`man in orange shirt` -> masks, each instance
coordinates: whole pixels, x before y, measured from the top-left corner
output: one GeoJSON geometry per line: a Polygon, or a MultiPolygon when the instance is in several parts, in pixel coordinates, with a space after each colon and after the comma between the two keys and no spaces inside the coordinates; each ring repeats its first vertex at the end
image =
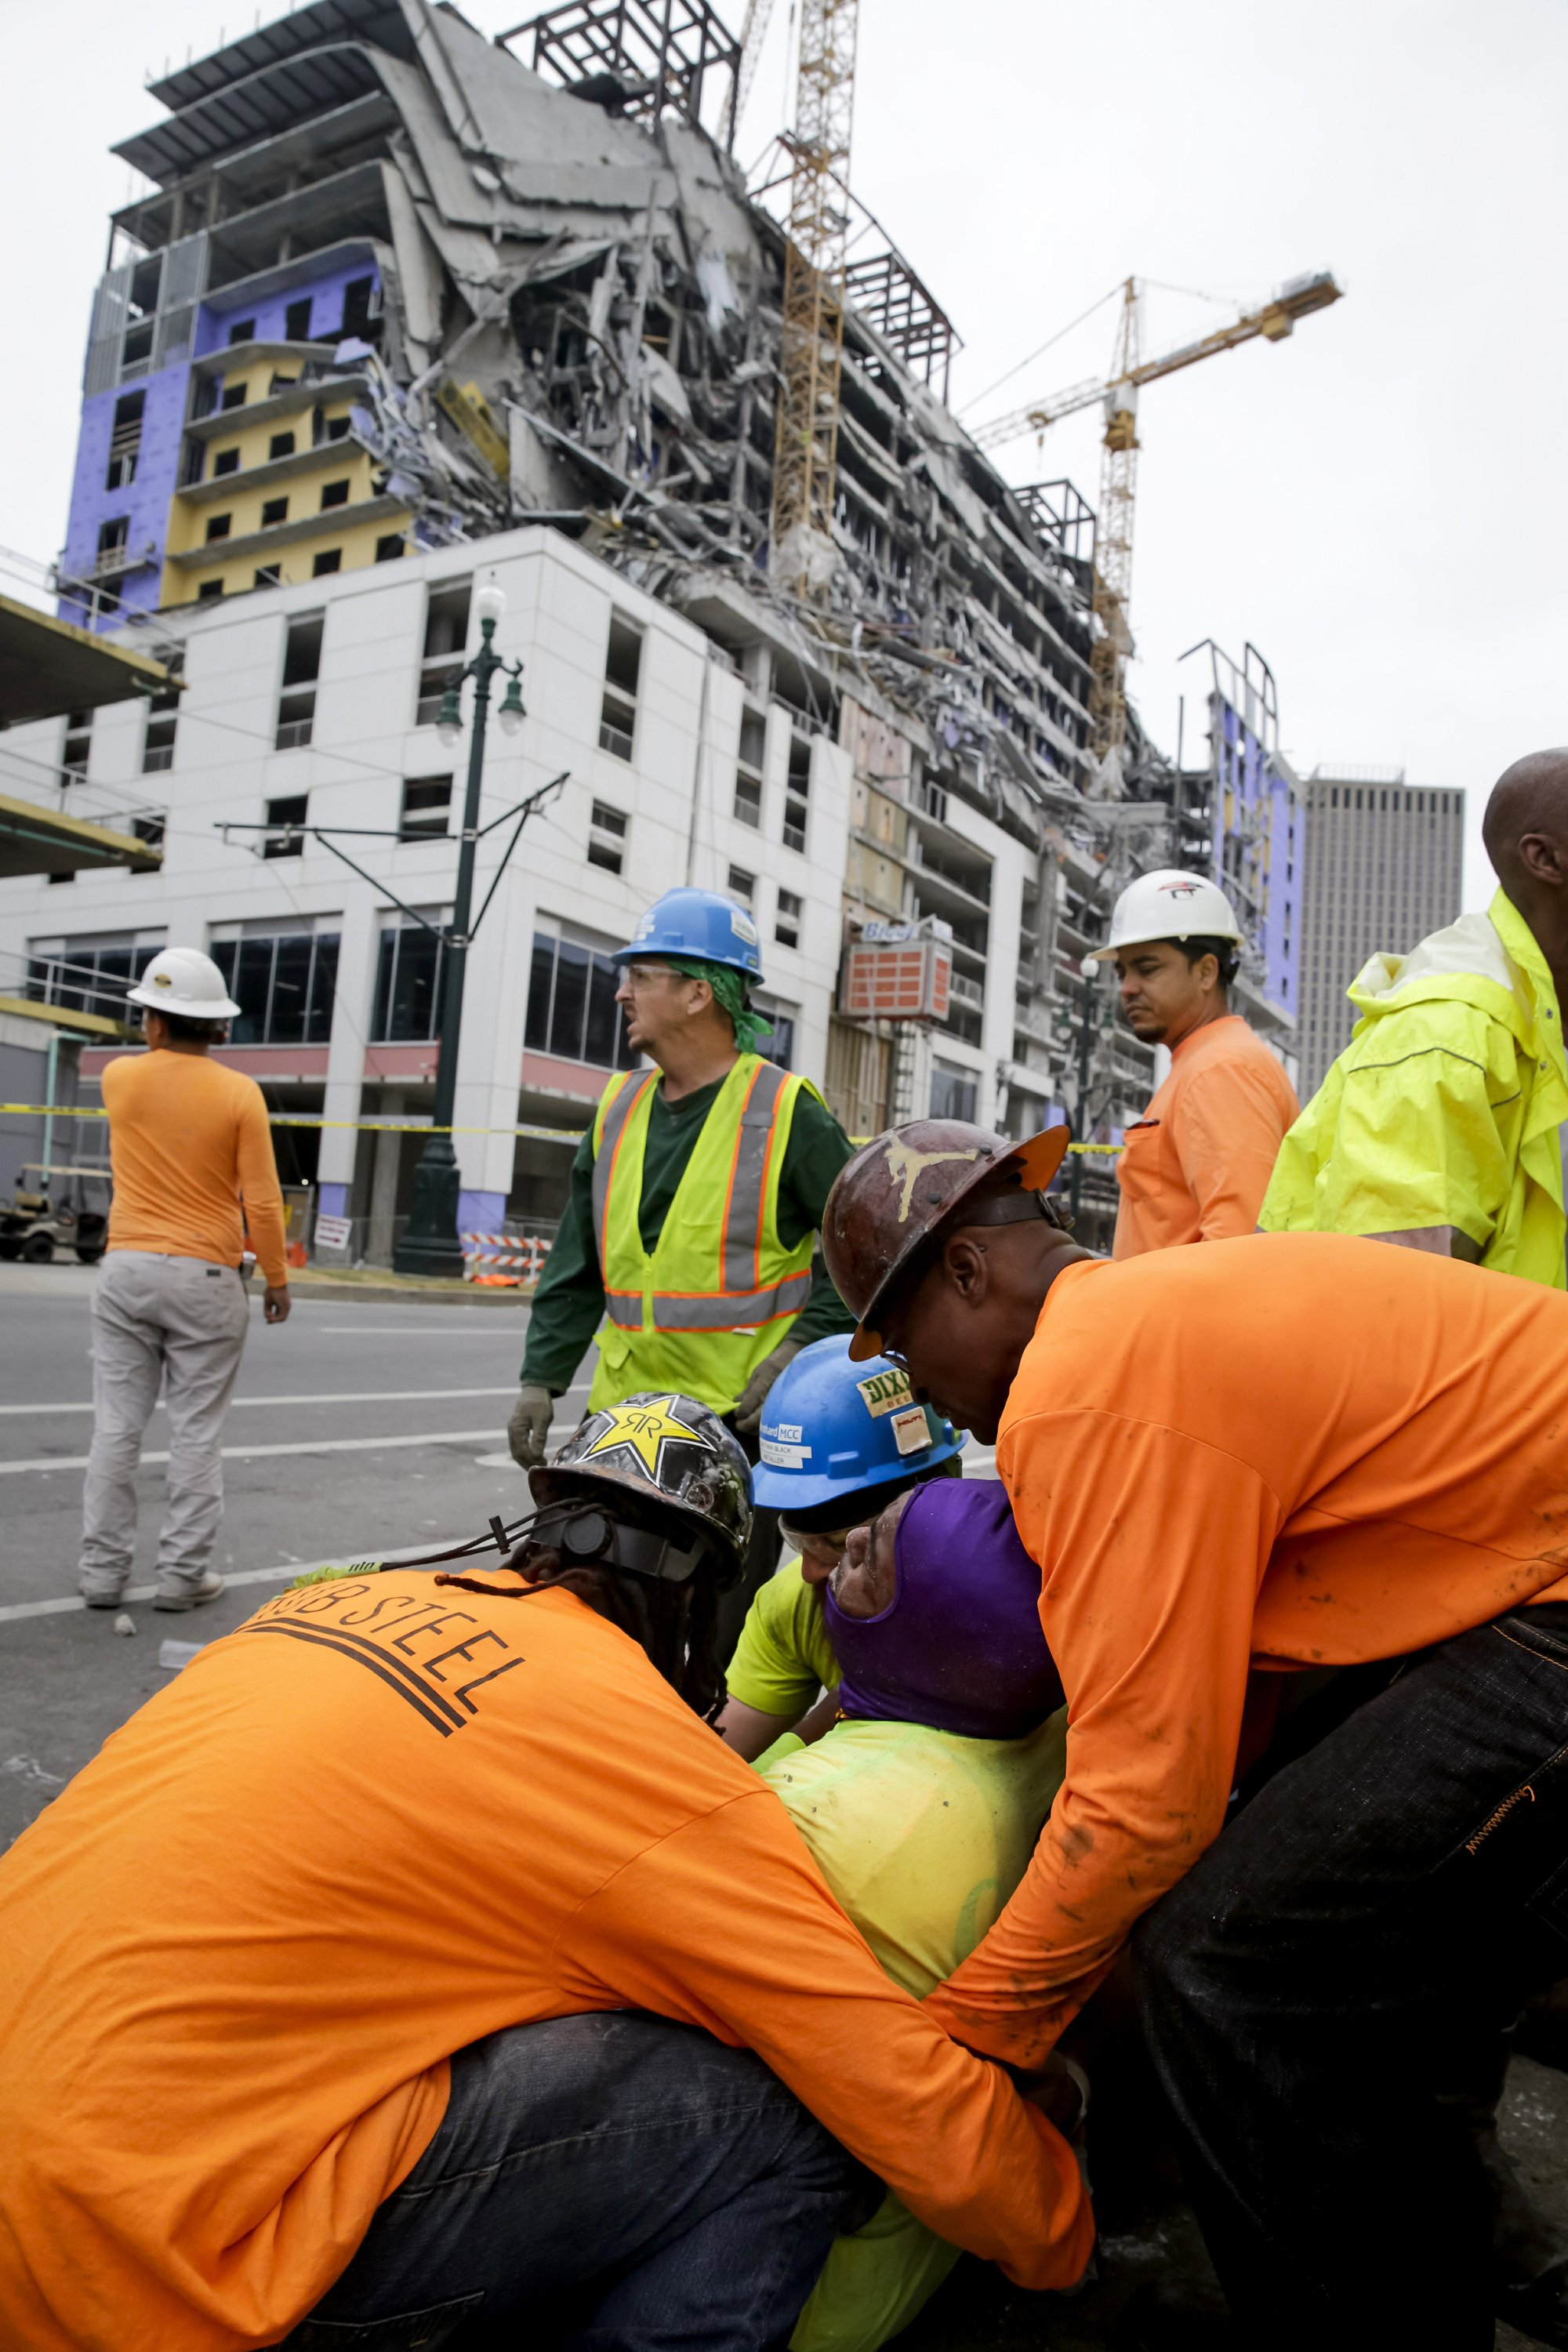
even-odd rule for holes
{"type": "Polygon", "coordinates": [[[1561,1972],[1568,1880],[1568,1297],[1350,1236],[1265,1235],[1110,1265],[1075,1247],[1040,1206],[1067,1139],[1061,1129],[1016,1146],[960,1123],[922,1122],[868,1145],[838,1179],[823,1229],[828,1271],[861,1325],[853,1347],[904,1360],[918,1395],[996,1447],[1020,1535],[1042,1570],[1041,1622],[1069,1701],[1066,1779],[1024,1885],[979,1948],[926,2006],[969,2046],[1029,2066],[1044,2057],[1150,1907],[1136,1949],[1154,2059],[1184,2130],[1209,2245],[1247,2343],[1479,2352],[1492,2341],[1486,2201],[1472,2139],[1434,2095],[1455,2043],[1506,2021],[1526,1990],[1561,1972]],[[1400,1661],[1363,1706],[1267,1783],[1225,1832],[1250,1673],[1400,1661]]]}
{"type": "Polygon", "coordinates": [[[143,1433],[163,1386],[169,1429],[167,1497],[156,1570],[154,1608],[182,1612],[216,1598],[225,1580],[208,1567],[222,1515],[221,1434],[249,1326],[241,1267],[247,1229],[265,1277],[265,1321],[279,1324],[289,1313],[282,1205],[264,1101],[255,1081],[206,1058],[237,1012],[215,962],[198,950],[175,947],[155,956],[128,999],[142,1009],[147,1054],[113,1060],[102,1075],[114,1186],[105,1258],[93,1299],[94,1426],[84,1491],[80,1588],[89,1608],[116,1608],[131,1574],[137,1515],[135,1479],[143,1433]]]}
{"type": "Polygon", "coordinates": [[[569,2337],[635,2352],[758,2352],[787,2333],[840,2225],[866,2216],[864,2164],[933,2228],[1035,2288],[1071,2284],[1086,2263],[1093,2231],[1071,2149],[1000,2069],[962,2049],[883,1972],[831,1895],[776,1795],[708,1726],[721,1698],[716,1601],[740,1578],[751,1518],[745,1455],[714,1414],[687,1396],[658,1392],[595,1413],[531,1483],[538,1511],[515,1551],[426,1571],[353,1572],[285,1593],[200,1656],[112,1738],[0,1862],[0,2336],[29,2352],[245,2352],[279,2344],[436,2345],[479,2317],[558,2341],[539,2306],[582,2289],[569,2337]]]}
{"type": "Polygon", "coordinates": [[[1127,1025],[1142,1042],[1169,1048],[1173,1066],[1141,1118],[1127,1129],[1117,1169],[1121,1200],[1112,1253],[1118,1260],[1170,1246],[1252,1234],[1283,1137],[1299,1114],[1299,1104],[1283,1067],[1228,1003],[1243,937],[1225,893],[1201,875],[1164,869],[1140,877],[1120,895],[1113,910],[1109,942],[1089,961],[1114,961],[1127,1025]]]}

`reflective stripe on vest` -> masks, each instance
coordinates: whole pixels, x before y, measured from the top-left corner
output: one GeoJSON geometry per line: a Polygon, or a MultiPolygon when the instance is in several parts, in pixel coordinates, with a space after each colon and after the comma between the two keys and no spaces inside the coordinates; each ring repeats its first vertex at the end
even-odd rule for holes
{"type": "MultiPolygon", "coordinates": [[[[594,1164],[591,1192],[595,1237],[602,1269],[607,1265],[607,1217],[610,1186],[615,1163],[632,1111],[647,1087],[657,1083],[658,1073],[653,1070],[636,1084],[629,1075],[622,1081],[616,1093],[604,1109],[594,1164]]],[[[607,1294],[607,1298],[637,1299],[636,1310],[629,1318],[616,1314],[611,1303],[612,1320],[640,1325],[641,1292],[607,1294]]]]}

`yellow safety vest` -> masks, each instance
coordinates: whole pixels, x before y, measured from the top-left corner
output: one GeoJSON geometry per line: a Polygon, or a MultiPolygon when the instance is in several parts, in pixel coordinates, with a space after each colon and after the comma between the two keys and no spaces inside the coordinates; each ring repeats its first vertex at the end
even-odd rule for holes
{"type": "Polygon", "coordinates": [[[592,1202],[607,1310],[588,1408],[596,1412],[642,1390],[657,1389],[689,1394],[721,1413],[730,1411],[755,1367],[784,1339],[810,1292],[814,1236],[808,1233],[793,1251],[784,1247],[777,1228],[778,1192],[795,1104],[809,1084],[752,1054],[742,1054],[708,1113],[651,1255],[644,1249],[639,1225],[646,1139],[658,1072],[617,1074],[604,1091],[595,1122],[592,1202]]]}

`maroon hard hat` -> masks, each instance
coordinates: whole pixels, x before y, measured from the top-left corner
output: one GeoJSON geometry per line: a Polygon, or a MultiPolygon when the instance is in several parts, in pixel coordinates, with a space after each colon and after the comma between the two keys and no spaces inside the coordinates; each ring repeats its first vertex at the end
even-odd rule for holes
{"type": "Polygon", "coordinates": [[[1018,1143],[967,1122],[926,1118],[891,1129],[864,1147],[839,1172],[824,1211],[821,1238],[827,1271],[858,1324],[849,1352],[858,1361],[882,1351],[879,1319],[894,1291],[945,1223],[965,1222],[958,1213],[966,1201],[985,1192],[1004,1200],[1009,1192],[1044,1193],[1066,1154],[1070,1129],[1053,1126],[1018,1143]]]}

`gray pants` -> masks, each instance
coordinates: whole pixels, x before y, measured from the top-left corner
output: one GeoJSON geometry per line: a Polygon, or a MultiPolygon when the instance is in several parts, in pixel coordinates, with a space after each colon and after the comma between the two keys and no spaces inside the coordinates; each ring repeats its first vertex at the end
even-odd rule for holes
{"type": "Polygon", "coordinates": [[[159,1589],[172,1593],[202,1583],[222,1517],[221,1434],[236,1381],[249,1322],[246,1292],[237,1270],[190,1257],[113,1250],[103,1260],[93,1306],[94,1429],[85,1484],[80,1580],[83,1592],[118,1597],[131,1574],[137,1519],[136,1478],[143,1433],[163,1383],[169,1437],[166,1509],[159,1544],[156,1580],[159,1589]]]}

